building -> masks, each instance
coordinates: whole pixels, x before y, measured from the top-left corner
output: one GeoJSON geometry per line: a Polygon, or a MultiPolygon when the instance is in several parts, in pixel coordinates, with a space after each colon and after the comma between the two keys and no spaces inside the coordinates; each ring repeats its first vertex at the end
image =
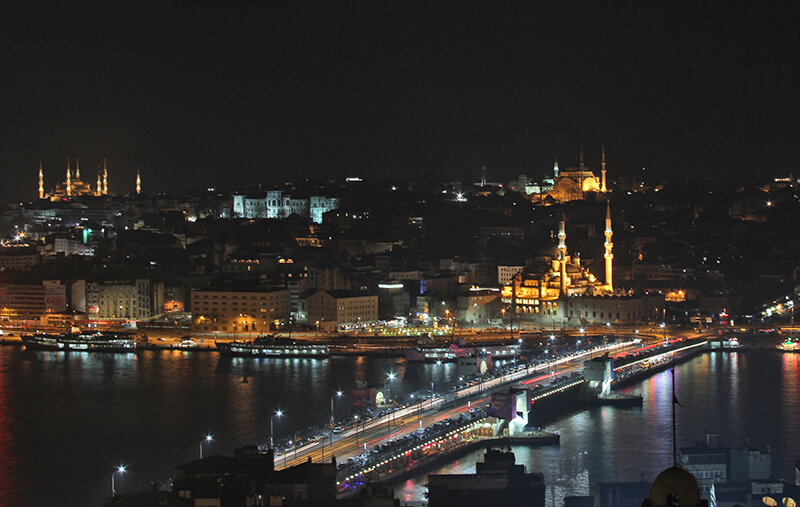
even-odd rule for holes
{"type": "Polygon", "coordinates": [[[78,255],[85,256],[94,256],[95,248],[94,246],[72,238],[56,238],[54,241],[54,252],[57,254],[62,254],[66,256],[78,255]]]}
{"type": "Polygon", "coordinates": [[[258,218],[281,219],[296,214],[304,218],[309,218],[315,223],[323,223],[323,213],[339,208],[339,199],[334,197],[318,196],[307,197],[298,195],[294,196],[289,195],[280,190],[270,190],[262,193],[245,195],[237,194],[233,196],[233,213],[235,217],[254,219],[258,218]]]}
{"type": "Polygon", "coordinates": [[[471,327],[485,327],[498,318],[502,319],[504,315],[500,307],[500,292],[497,288],[491,289],[474,287],[457,297],[456,304],[456,319],[460,325],[471,327]]]}
{"type": "Polygon", "coordinates": [[[262,452],[254,445],[235,449],[233,457],[214,455],[207,458],[176,466],[173,473],[172,482],[173,494],[180,499],[189,500],[193,506],[227,506],[244,507],[259,505],[267,482],[273,474],[274,466],[274,454],[272,450],[262,452]]]}
{"type": "Polygon", "coordinates": [[[562,214],[559,226],[557,250],[547,252],[548,265],[542,270],[534,272],[528,271],[518,274],[501,289],[502,302],[519,321],[554,327],[573,326],[595,323],[629,323],[660,318],[663,310],[663,296],[642,296],[615,290],[613,278],[613,236],[610,207],[607,202],[604,236],[604,275],[602,281],[582,264],[579,256],[569,254],[566,243],[565,220],[562,214]]]}
{"type": "MultiPolygon", "coordinates": [[[[44,175],[41,160],[39,167],[38,193],[39,199],[47,199],[51,201],[69,200],[75,197],[98,196],[108,194],[108,172],[106,160],[104,158],[102,176],[98,173],[96,186],[93,189],[91,184],[81,180],[79,161],[77,158],[74,173],[70,167],[70,160],[67,159],[66,177],[64,181],[57,184],[53,190],[47,193],[44,190],[44,175]]],[[[137,189],[140,189],[140,180],[137,170],[137,189]]]]}
{"type": "Polygon", "coordinates": [[[160,305],[152,290],[158,288],[147,279],[136,279],[134,280],[124,280],[99,282],[93,281],[85,283],[85,306],[90,320],[139,320],[148,318],[160,312],[163,307],[163,285],[160,285],[161,289],[160,305]]]}
{"type": "Polygon", "coordinates": [[[488,505],[504,505],[545,507],[545,489],[544,478],[541,473],[526,473],[524,465],[516,465],[514,453],[490,449],[485,454],[483,463],[476,463],[476,474],[445,475],[431,474],[428,478],[428,506],[433,507],[484,507],[488,505]]]}
{"type": "Polygon", "coordinates": [[[24,321],[39,321],[44,323],[47,315],[65,312],[67,304],[66,287],[59,280],[46,280],[38,284],[18,284],[0,283],[0,321],[10,323],[20,323],[24,321]]]}
{"type": "Polygon", "coordinates": [[[347,290],[334,290],[328,291],[318,290],[305,297],[308,323],[323,323],[336,324],[378,321],[379,316],[379,299],[377,295],[369,295],[347,290]]]}
{"type": "Polygon", "coordinates": [[[282,288],[278,289],[248,290],[191,290],[191,307],[193,319],[193,329],[200,331],[243,332],[268,333],[273,326],[289,320],[291,308],[291,298],[289,290],[282,288]]]}
{"type": "Polygon", "coordinates": [[[570,166],[565,170],[559,172],[557,162],[554,167],[554,175],[553,188],[547,195],[556,201],[562,202],[585,199],[588,193],[603,193],[607,192],[606,176],[606,163],[604,146],[602,149],[601,156],[601,176],[598,178],[584,163],[583,149],[581,146],[579,157],[579,161],[577,166],[570,166]]]}
{"type": "Polygon", "coordinates": [[[504,285],[510,282],[513,277],[525,270],[525,266],[521,265],[497,265],[497,283],[500,285],[504,285]]]}
{"type": "Polygon", "coordinates": [[[37,249],[27,244],[8,244],[10,245],[0,247],[0,271],[8,270],[13,271],[29,271],[41,262],[41,254],[37,249]]]}
{"type": "Polygon", "coordinates": [[[310,457],[308,462],[274,472],[266,486],[264,496],[269,499],[267,505],[279,507],[336,505],[336,463],[335,459],[327,463],[312,463],[310,457]]]}

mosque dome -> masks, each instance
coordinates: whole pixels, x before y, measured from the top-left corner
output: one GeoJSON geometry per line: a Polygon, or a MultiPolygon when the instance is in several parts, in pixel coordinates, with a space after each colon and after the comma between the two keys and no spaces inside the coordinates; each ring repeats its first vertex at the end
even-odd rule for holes
{"type": "Polygon", "coordinates": [[[653,507],[670,507],[677,504],[687,507],[692,507],[701,505],[701,501],[700,490],[697,482],[693,475],[681,467],[676,466],[672,466],[659,474],[653,483],[650,490],[650,505],[653,507]]]}

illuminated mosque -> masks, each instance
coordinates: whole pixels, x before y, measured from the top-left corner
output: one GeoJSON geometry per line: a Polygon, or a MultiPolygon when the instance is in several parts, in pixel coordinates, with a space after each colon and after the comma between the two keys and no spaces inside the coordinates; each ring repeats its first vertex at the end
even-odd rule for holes
{"type": "MultiPolygon", "coordinates": [[[[634,322],[653,318],[658,315],[658,297],[638,296],[614,289],[613,278],[613,251],[610,203],[607,201],[604,237],[604,279],[600,280],[583,265],[579,255],[570,255],[567,249],[565,221],[563,214],[559,224],[557,251],[546,253],[550,261],[545,269],[537,272],[526,271],[518,274],[501,288],[501,300],[519,320],[521,327],[527,322],[535,325],[555,327],[575,326],[596,323],[634,322]]],[[[660,303],[663,307],[663,296],[660,303]]]]}
{"type": "Polygon", "coordinates": [[[573,166],[568,166],[566,170],[559,171],[557,160],[554,165],[554,177],[553,188],[547,195],[556,201],[561,202],[584,199],[587,193],[594,192],[607,193],[606,176],[606,160],[604,147],[602,147],[601,156],[601,175],[599,179],[585,164],[583,150],[581,146],[580,151],[578,164],[573,166]]]}
{"type": "MultiPolygon", "coordinates": [[[[45,193],[44,186],[44,176],[41,160],[39,165],[38,182],[38,195],[39,199],[47,199],[51,201],[55,201],[68,200],[76,197],[99,196],[108,195],[108,171],[106,159],[104,159],[102,173],[98,172],[96,184],[94,189],[90,183],[81,180],[79,159],[76,159],[74,173],[71,169],[69,159],[67,159],[66,176],[65,180],[57,185],[51,192],[45,193]]],[[[136,191],[137,195],[141,194],[141,176],[137,168],[136,187],[136,191]]]]}

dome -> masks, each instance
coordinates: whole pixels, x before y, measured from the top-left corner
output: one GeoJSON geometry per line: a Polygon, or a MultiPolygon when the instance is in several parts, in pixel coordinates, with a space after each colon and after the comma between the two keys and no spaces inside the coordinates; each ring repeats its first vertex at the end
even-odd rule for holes
{"type": "Polygon", "coordinates": [[[677,502],[681,507],[690,507],[699,506],[701,502],[700,491],[698,484],[693,475],[684,469],[676,466],[673,466],[663,471],[658,475],[650,489],[650,505],[654,507],[667,507],[673,505],[677,502]],[[671,496],[674,500],[669,500],[667,496],[671,496]]]}
{"type": "Polygon", "coordinates": [[[536,254],[537,257],[543,257],[558,258],[559,252],[557,245],[553,243],[545,243],[537,249],[536,254]]]}

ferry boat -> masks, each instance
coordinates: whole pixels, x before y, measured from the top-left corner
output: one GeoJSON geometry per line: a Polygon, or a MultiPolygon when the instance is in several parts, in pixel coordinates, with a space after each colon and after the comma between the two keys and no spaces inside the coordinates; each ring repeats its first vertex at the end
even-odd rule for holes
{"type": "Polygon", "coordinates": [[[797,338],[787,337],[786,340],[776,347],[783,352],[800,352],[800,339],[797,338]]]}
{"type": "Polygon", "coordinates": [[[467,357],[470,351],[455,344],[452,344],[447,347],[423,347],[407,350],[404,355],[407,361],[426,362],[435,362],[439,361],[446,362],[456,361],[460,358],[467,357]]]}
{"type": "Polygon", "coordinates": [[[299,343],[293,340],[285,338],[277,338],[273,336],[262,336],[250,341],[215,342],[216,349],[223,355],[245,357],[272,357],[325,358],[331,355],[326,345],[307,343],[299,343]]]}
{"type": "Polygon", "coordinates": [[[519,357],[521,350],[520,344],[510,344],[508,345],[494,345],[478,346],[474,347],[472,355],[477,357],[490,355],[495,359],[509,359],[519,357]]]}
{"type": "Polygon", "coordinates": [[[21,339],[26,349],[39,350],[68,351],[107,352],[136,352],[136,343],[132,334],[126,333],[104,332],[77,332],[51,334],[38,332],[31,335],[22,335],[21,339]]]}

